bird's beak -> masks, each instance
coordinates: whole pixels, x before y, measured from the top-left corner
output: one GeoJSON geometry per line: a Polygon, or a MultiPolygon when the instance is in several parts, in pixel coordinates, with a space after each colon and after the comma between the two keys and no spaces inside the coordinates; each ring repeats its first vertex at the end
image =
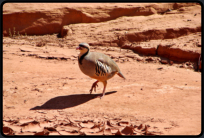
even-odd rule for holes
{"type": "Polygon", "coordinates": [[[81,50],[80,46],[79,46],[75,49],[77,50],[81,50]]]}

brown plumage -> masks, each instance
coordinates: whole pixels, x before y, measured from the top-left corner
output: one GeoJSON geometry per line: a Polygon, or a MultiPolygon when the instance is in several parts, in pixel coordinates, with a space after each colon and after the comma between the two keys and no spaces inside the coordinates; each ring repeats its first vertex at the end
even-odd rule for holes
{"type": "Polygon", "coordinates": [[[80,43],[78,47],[77,46],[77,50],[80,50],[80,53],[78,57],[78,62],[80,70],[86,75],[97,80],[94,84],[93,82],[92,88],[90,89],[90,93],[92,93],[93,88],[94,88],[96,92],[96,87],[98,82],[102,82],[104,85],[104,87],[102,95],[99,97],[102,98],[105,94],[105,89],[107,84],[107,80],[111,78],[116,74],[125,79],[125,77],[124,77],[116,63],[108,56],[102,53],[94,52],[90,52],[89,50],[90,48],[88,44],[86,43],[80,43]]]}

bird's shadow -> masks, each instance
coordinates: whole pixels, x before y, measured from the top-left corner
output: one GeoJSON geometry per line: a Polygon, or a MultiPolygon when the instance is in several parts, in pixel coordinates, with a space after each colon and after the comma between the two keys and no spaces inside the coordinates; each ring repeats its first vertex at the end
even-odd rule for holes
{"type": "MultiPolygon", "coordinates": [[[[49,110],[56,109],[62,109],[74,107],[84,103],[90,100],[97,98],[100,100],[101,99],[97,97],[101,95],[102,94],[73,94],[75,95],[71,95],[61,96],[55,97],[49,100],[43,104],[44,105],[34,107],[29,110],[42,110],[51,109],[49,110]]],[[[103,98],[107,95],[112,94],[118,91],[110,91],[112,92],[107,92],[103,98]]]]}

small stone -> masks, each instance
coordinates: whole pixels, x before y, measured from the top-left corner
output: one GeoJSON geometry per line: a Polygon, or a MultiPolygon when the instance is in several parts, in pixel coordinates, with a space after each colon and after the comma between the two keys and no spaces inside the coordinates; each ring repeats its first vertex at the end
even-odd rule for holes
{"type": "Polygon", "coordinates": [[[190,62],[186,62],[186,65],[189,66],[192,64],[190,62]]]}
{"type": "Polygon", "coordinates": [[[124,58],[126,56],[122,55],[120,56],[118,57],[120,58],[124,58]]]}
{"type": "Polygon", "coordinates": [[[138,57],[137,56],[137,61],[142,61],[142,58],[138,57]]]}
{"type": "Polygon", "coordinates": [[[110,55],[111,59],[116,59],[116,57],[115,56],[111,56],[110,55]]]}
{"type": "Polygon", "coordinates": [[[126,55],[126,57],[131,58],[133,58],[134,60],[135,56],[133,55],[126,55]]]}
{"type": "Polygon", "coordinates": [[[170,65],[173,65],[173,61],[170,61],[170,65]]]}
{"type": "Polygon", "coordinates": [[[119,62],[118,58],[117,60],[116,58],[115,62],[119,62]]]}
{"type": "Polygon", "coordinates": [[[160,62],[163,64],[168,64],[168,61],[166,60],[161,60],[160,62]]]}
{"type": "Polygon", "coordinates": [[[160,67],[159,69],[158,67],[158,70],[162,70],[163,68],[164,67],[160,67]]]}
{"type": "Polygon", "coordinates": [[[72,30],[67,26],[63,26],[60,33],[60,37],[65,37],[72,34],[72,30]]]}
{"type": "Polygon", "coordinates": [[[202,46],[200,42],[198,42],[197,45],[197,47],[201,47],[202,46]]]}
{"type": "Polygon", "coordinates": [[[135,61],[131,58],[129,58],[128,61],[133,62],[131,61],[135,61]]]}
{"type": "Polygon", "coordinates": [[[42,47],[46,45],[46,42],[42,41],[38,41],[40,42],[36,42],[36,46],[38,47],[42,47]]]}
{"type": "Polygon", "coordinates": [[[149,61],[153,61],[155,60],[151,57],[144,59],[149,62],[149,61]]]}
{"type": "Polygon", "coordinates": [[[179,66],[181,68],[186,68],[186,64],[181,64],[183,65],[179,66]]]}

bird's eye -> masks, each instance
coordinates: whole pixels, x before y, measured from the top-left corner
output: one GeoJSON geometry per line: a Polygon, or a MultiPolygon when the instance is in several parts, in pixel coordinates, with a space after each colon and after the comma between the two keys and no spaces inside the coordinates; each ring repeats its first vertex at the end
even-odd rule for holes
{"type": "Polygon", "coordinates": [[[85,48],[85,46],[80,46],[81,48],[85,48]]]}

